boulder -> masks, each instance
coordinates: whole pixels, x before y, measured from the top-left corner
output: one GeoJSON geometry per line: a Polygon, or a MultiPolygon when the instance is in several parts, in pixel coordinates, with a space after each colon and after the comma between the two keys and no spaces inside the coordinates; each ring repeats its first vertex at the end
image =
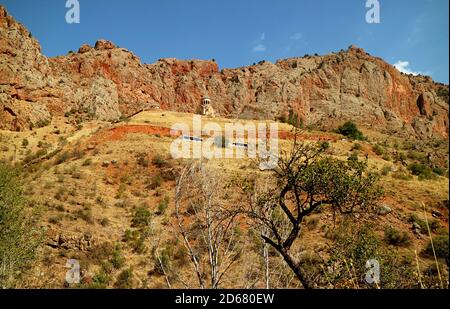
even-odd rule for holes
{"type": "Polygon", "coordinates": [[[385,204],[382,204],[377,207],[376,212],[379,215],[386,215],[391,213],[392,211],[391,207],[389,205],[385,204]]]}
{"type": "Polygon", "coordinates": [[[111,42],[103,39],[96,41],[95,48],[97,50],[107,50],[116,48],[116,46],[111,42]]]}
{"type": "Polygon", "coordinates": [[[91,45],[85,44],[83,45],[79,48],[78,53],[83,54],[88,52],[94,49],[90,46],[91,45]]]}

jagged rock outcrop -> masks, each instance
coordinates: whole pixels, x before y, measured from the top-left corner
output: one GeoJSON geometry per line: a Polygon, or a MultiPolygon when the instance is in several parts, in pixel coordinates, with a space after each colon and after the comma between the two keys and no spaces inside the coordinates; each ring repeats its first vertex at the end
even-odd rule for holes
{"type": "Polygon", "coordinates": [[[208,92],[215,112],[222,116],[252,118],[275,118],[285,115],[292,110],[307,124],[325,128],[332,128],[347,120],[352,120],[363,126],[390,133],[410,135],[424,138],[437,137],[448,137],[448,85],[434,83],[429,77],[405,75],[381,59],[371,56],[362,49],[352,46],[347,50],[323,56],[310,56],[280,60],[275,63],[263,61],[252,66],[220,70],[214,61],[162,59],[153,64],[142,64],[139,58],[132,53],[105,40],[98,41],[94,47],[82,45],[77,53],[48,59],[41,54],[39,45],[24,27],[17,23],[0,6],[0,129],[23,130],[46,121],[52,115],[61,115],[70,110],[78,110],[104,120],[116,120],[122,115],[131,115],[141,110],[155,107],[186,112],[199,111],[201,99],[208,92]]]}
{"type": "Polygon", "coordinates": [[[7,14],[7,12],[0,6],[0,128],[4,128],[14,130],[19,130],[28,129],[38,124],[45,124],[50,118],[50,114],[47,108],[46,104],[51,98],[55,88],[52,82],[51,73],[47,58],[42,56],[39,43],[33,39],[29,31],[7,14]]]}

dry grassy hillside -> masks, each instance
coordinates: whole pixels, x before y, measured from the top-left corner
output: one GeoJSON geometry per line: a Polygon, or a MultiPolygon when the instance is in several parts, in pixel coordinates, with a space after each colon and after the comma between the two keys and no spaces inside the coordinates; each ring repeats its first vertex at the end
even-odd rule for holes
{"type": "MultiPolygon", "coordinates": [[[[65,281],[67,260],[75,259],[81,262],[81,283],[70,287],[97,288],[137,288],[198,287],[198,282],[178,225],[175,209],[175,185],[179,174],[188,161],[171,159],[169,148],[175,137],[170,135],[170,127],[177,122],[192,123],[192,115],[165,111],[148,111],[116,124],[92,121],[79,125],[73,124],[71,116],[55,118],[51,125],[28,132],[0,131],[0,161],[22,168],[20,178],[27,201],[27,209],[36,210],[39,216],[38,225],[45,229],[45,235],[35,260],[15,284],[20,287],[49,288],[69,287],[65,281]]],[[[384,193],[377,206],[377,213],[366,220],[335,218],[327,207],[321,208],[306,219],[302,233],[294,245],[295,256],[317,286],[328,287],[368,288],[358,280],[365,275],[356,272],[358,257],[349,252],[376,252],[395,269],[389,271],[390,277],[382,277],[383,287],[433,287],[448,286],[448,143],[444,141],[407,141],[375,132],[363,131],[366,141],[353,141],[335,133],[304,130],[299,138],[306,141],[328,143],[327,155],[344,160],[351,156],[368,160],[369,167],[380,172],[384,193]],[[339,276],[332,270],[338,258],[346,265],[339,276]],[[428,226],[438,255],[437,261],[428,248],[430,239],[428,226]]],[[[245,216],[237,216],[233,232],[233,262],[222,278],[221,287],[228,288],[266,287],[267,278],[265,271],[268,262],[270,287],[295,288],[302,286],[276,252],[268,248],[268,259],[264,258],[264,245],[255,226],[245,216]]],[[[269,172],[260,171],[251,159],[213,159],[204,161],[204,165],[218,179],[215,193],[222,204],[231,209],[247,203],[244,185],[250,179],[271,179],[269,172]]],[[[279,124],[281,149],[289,149],[292,145],[292,126],[279,124]]],[[[207,267],[208,262],[202,251],[201,225],[192,241],[198,250],[201,267],[207,267]]],[[[186,209],[180,214],[184,223],[195,223],[196,217],[192,210],[186,209]]],[[[214,119],[222,126],[232,120],[214,119]]],[[[210,275],[205,271],[205,281],[210,275]]]]}

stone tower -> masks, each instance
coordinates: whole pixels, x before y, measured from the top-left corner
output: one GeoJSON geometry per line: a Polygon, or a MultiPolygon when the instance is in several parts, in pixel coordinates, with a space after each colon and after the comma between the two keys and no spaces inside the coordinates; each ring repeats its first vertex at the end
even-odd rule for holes
{"type": "Polygon", "coordinates": [[[214,118],[215,117],[215,113],[214,110],[211,105],[211,100],[208,96],[204,96],[202,99],[202,115],[205,116],[214,118]]]}

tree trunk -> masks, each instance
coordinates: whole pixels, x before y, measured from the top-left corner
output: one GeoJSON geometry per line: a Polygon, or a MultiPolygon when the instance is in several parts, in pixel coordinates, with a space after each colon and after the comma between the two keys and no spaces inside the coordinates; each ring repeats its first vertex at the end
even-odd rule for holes
{"type": "Polygon", "coordinates": [[[282,249],[281,250],[277,250],[282,254],[284,260],[294,273],[305,289],[313,289],[312,285],[306,277],[302,270],[301,269],[293,260],[289,254],[289,253],[282,249]]]}

